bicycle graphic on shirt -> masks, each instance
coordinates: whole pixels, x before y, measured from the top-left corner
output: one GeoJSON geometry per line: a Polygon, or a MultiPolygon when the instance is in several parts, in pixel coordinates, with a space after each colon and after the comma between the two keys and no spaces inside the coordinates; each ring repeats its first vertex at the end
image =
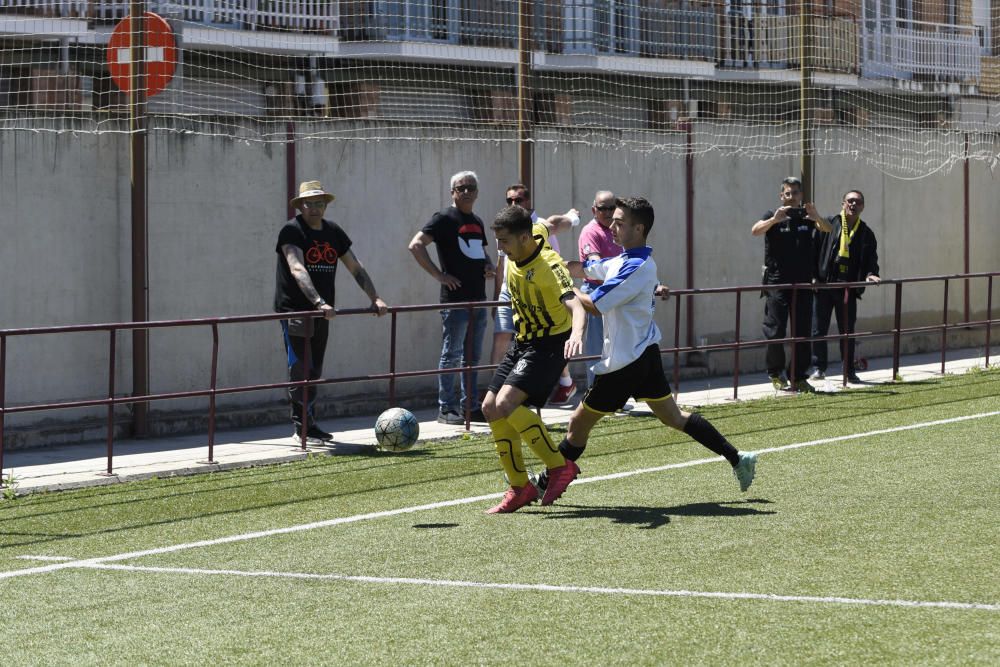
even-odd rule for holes
{"type": "Polygon", "coordinates": [[[336,264],[339,255],[329,242],[324,242],[314,241],[312,247],[307,250],[305,257],[308,264],[318,264],[322,262],[328,264],[336,264]]]}

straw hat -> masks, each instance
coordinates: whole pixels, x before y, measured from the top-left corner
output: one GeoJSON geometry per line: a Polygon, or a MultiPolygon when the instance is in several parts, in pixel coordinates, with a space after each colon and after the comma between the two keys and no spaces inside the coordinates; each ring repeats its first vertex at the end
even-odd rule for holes
{"type": "Polygon", "coordinates": [[[302,199],[320,196],[324,197],[327,203],[334,201],[335,196],[324,191],[319,181],[306,181],[299,184],[299,195],[290,200],[290,206],[297,207],[302,199]]]}

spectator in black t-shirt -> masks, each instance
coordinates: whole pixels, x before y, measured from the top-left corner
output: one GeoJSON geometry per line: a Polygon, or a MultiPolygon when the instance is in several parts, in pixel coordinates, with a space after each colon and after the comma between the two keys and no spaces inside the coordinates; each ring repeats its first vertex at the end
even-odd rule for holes
{"type": "MultiPolygon", "coordinates": [[[[813,231],[830,232],[830,225],[818,212],[813,202],[803,204],[802,182],[797,178],[788,177],[783,180],[779,194],[781,205],[777,210],[765,212],[760,220],[753,224],[751,232],[755,236],[765,235],[765,260],[762,279],[764,285],[796,283],[811,283],[816,274],[816,258],[813,231]]],[[[764,292],[766,299],[762,333],[767,340],[784,338],[795,292],[795,310],[794,333],[796,337],[808,337],[811,331],[812,307],[812,289],[801,288],[794,291],[790,289],[771,289],[764,292]]],[[[772,385],[777,389],[788,389],[788,381],[781,376],[785,372],[797,391],[815,391],[806,379],[811,355],[809,342],[795,342],[794,369],[785,367],[785,355],[783,345],[779,343],[768,344],[766,351],[766,366],[772,385]]]]}
{"type": "MultiPolygon", "coordinates": [[[[410,242],[409,249],[420,266],[441,283],[440,303],[453,303],[486,300],[485,280],[495,276],[494,265],[485,250],[487,245],[483,221],[471,211],[478,196],[478,178],[474,172],[464,171],[452,176],[450,186],[453,204],[432,217],[410,242]],[[439,267],[431,258],[427,248],[432,243],[436,244],[439,267]]],[[[439,369],[456,368],[468,362],[473,366],[478,364],[487,322],[487,308],[477,308],[471,311],[472,340],[470,349],[465,348],[466,333],[470,324],[470,311],[464,307],[441,310],[443,337],[439,369]]],[[[459,413],[466,407],[471,410],[471,421],[485,421],[479,406],[476,383],[476,373],[472,373],[467,387],[465,373],[461,374],[461,396],[455,395],[455,373],[439,374],[439,423],[464,424],[464,417],[459,413]]]]}
{"type": "MultiPolygon", "coordinates": [[[[880,282],[876,237],[871,229],[860,217],[865,205],[863,192],[851,189],[844,194],[841,213],[828,218],[832,228],[831,233],[817,233],[818,258],[818,283],[848,282],[880,282]]],[[[854,333],[857,316],[857,303],[865,288],[848,289],[846,304],[843,290],[823,289],[817,290],[814,300],[812,337],[828,335],[831,314],[835,312],[839,333],[854,333]]],[[[826,341],[816,341],[812,344],[814,372],[812,379],[824,379],[828,363],[828,347],[826,341]]],[[[848,338],[846,354],[842,354],[842,361],[846,362],[846,380],[852,383],[861,383],[854,369],[856,343],[854,338],[848,338]]]]}
{"type": "MultiPolygon", "coordinates": [[[[307,375],[303,366],[309,319],[291,318],[281,322],[288,363],[290,381],[320,378],[329,331],[329,321],[335,314],[335,277],[338,265],[342,262],[371,301],[376,315],[386,314],[387,306],[379,296],[366,270],[351,249],[352,242],[341,227],[323,217],[328,204],[334,200],[334,195],[325,192],[318,180],[300,183],[299,195],[290,201],[291,205],[299,209],[300,213],[284,225],[279,233],[276,249],[278,255],[274,307],[277,312],[290,312],[320,310],[325,317],[312,319],[313,332],[309,341],[310,367],[307,375]]],[[[320,428],[314,418],[315,389],[308,392],[307,411],[307,433],[303,434],[302,388],[291,388],[289,392],[292,420],[301,443],[303,436],[311,440],[329,441],[333,436],[320,428]]]]}

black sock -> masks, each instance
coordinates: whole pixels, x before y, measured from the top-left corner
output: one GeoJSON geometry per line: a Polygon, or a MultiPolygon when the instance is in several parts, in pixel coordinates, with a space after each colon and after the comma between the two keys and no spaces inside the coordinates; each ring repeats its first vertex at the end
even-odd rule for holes
{"type": "Polygon", "coordinates": [[[693,413],[689,418],[683,431],[704,446],[715,453],[724,456],[735,467],[739,461],[739,454],[737,449],[731,445],[725,437],[720,434],[712,424],[698,413],[693,413]]]}
{"type": "Polygon", "coordinates": [[[567,460],[577,461],[584,451],[585,445],[582,447],[577,447],[571,444],[568,439],[564,438],[559,445],[559,450],[567,460]]]}

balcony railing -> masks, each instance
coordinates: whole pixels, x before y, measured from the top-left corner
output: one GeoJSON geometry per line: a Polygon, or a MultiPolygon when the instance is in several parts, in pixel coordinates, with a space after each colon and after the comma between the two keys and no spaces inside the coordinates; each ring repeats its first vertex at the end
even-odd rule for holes
{"type": "MultiPolygon", "coordinates": [[[[721,41],[718,60],[725,67],[738,67],[788,68],[799,66],[801,58],[800,51],[801,22],[799,16],[775,16],[771,15],[748,17],[741,15],[723,16],[720,27],[721,41]]],[[[858,49],[858,29],[854,18],[816,16],[811,18],[811,52],[814,58],[813,66],[818,69],[832,71],[857,72],[859,68],[858,49]]]]}
{"type": "MultiPolygon", "coordinates": [[[[167,18],[176,19],[214,26],[248,30],[281,30],[311,32],[335,32],[338,27],[338,3],[327,0],[147,0],[146,9],[167,18]]],[[[114,23],[128,15],[130,7],[129,0],[0,0],[0,12],[68,18],[85,18],[98,23],[114,23]]]]}
{"type": "Polygon", "coordinates": [[[981,69],[981,58],[979,38],[975,27],[917,21],[891,19],[879,21],[865,21],[861,35],[861,52],[865,74],[898,78],[905,76],[914,76],[958,80],[978,79],[981,69]]]}

